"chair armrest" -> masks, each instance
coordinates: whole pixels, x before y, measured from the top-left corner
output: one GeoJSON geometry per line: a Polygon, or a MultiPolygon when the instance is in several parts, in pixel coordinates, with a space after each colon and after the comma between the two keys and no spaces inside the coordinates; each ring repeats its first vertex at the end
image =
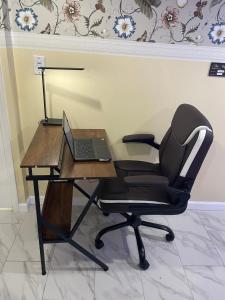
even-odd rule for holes
{"type": "Polygon", "coordinates": [[[128,135],[123,137],[123,140],[122,138],[123,143],[144,143],[154,147],[154,148],[159,149],[159,145],[158,144],[154,142],[155,136],[151,134],[135,134],[133,135],[128,135]]]}
{"type": "Polygon", "coordinates": [[[168,178],[164,176],[154,175],[140,175],[138,176],[130,176],[124,177],[124,181],[129,185],[134,186],[162,186],[167,187],[169,183],[169,182],[168,178]]]}

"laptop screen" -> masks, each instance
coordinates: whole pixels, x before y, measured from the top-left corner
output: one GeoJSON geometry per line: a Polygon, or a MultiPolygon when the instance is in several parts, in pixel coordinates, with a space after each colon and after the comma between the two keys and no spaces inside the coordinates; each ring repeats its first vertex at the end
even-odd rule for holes
{"type": "Polygon", "coordinates": [[[73,156],[74,154],[74,145],[72,133],[70,128],[68,120],[66,116],[65,112],[63,112],[63,127],[64,133],[66,137],[67,142],[69,146],[70,150],[72,154],[73,156]]]}

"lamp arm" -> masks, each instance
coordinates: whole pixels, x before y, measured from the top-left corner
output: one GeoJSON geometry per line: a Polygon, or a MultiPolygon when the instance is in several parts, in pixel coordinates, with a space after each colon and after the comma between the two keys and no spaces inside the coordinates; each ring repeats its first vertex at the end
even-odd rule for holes
{"type": "Polygon", "coordinates": [[[41,123],[44,125],[54,125],[61,126],[62,124],[62,119],[50,118],[49,119],[47,115],[46,98],[45,81],[44,74],[45,70],[75,70],[79,71],[86,70],[83,68],[65,67],[48,67],[42,66],[44,67],[38,67],[39,70],[41,70],[42,80],[43,101],[44,107],[44,120],[41,120],[41,123]]]}

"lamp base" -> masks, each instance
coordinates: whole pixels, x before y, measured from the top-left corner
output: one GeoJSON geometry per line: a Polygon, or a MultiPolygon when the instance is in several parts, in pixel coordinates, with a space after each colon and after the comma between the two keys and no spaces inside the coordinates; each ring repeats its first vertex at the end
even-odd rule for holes
{"type": "Polygon", "coordinates": [[[43,124],[45,126],[62,126],[62,119],[48,118],[46,119],[41,120],[41,124],[43,124]]]}

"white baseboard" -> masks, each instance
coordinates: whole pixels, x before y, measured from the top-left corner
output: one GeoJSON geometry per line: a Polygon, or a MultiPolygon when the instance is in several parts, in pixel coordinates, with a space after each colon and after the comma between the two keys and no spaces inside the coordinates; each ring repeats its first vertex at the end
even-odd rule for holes
{"type": "MultiPolygon", "coordinates": [[[[27,212],[29,211],[29,207],[35,204],[35,200],[34,196],[30,196],[26,199],[28,200],[24,203],[19,203],[19,211],[23,212],[27,212]]],[[[42,205],[44,201],[44,196],[40,196],[40,204],[42,205]]]]}
{"type": "MultiPolygon", "coordinates": [[[[214,211],[218,210],[221,211],[225,211],[225,202],[205,201],[189,201],[187,210],[188,209],[191,210],[195,210],[214,211]]],[[[20,203],[19,206],[19,211],[23,212],[27,212],[29,209],[29,207],[35,204],[34,196],[29,196],[26,203],[20,203]]],[[[85,204],[86,203],[84,198],[78,197],[76,197],[76,201],[74,197],[73,205],[77,205],[80,206],[85,204]]],[[[40,204],[42,205],[44,200],[44,196],[40,196],[40,204]]]]}
{"type": "Polygon", "coordinates": [[[19,203],[19,204],[18,208],[19,212],[28,212],[28,203],[19,203]]]}
{"type": "MultiPolygon", "coordinates": [[[[28,206],[33,205],[35,204],[35,200],[34,196],[29,196],[27,200],[27,202],[28,206]]],[[[44,196],[40,196],[40,204],[42,205],[44,201],[44,196]]]]}
{"type": "Polygon", "coordinates": [[[225,211],[225,202],[206,201],[189,201],[187,210],[188,209],[191,210],[198,210],[213,211],[217,210],[221,211],[225,211]]]}

